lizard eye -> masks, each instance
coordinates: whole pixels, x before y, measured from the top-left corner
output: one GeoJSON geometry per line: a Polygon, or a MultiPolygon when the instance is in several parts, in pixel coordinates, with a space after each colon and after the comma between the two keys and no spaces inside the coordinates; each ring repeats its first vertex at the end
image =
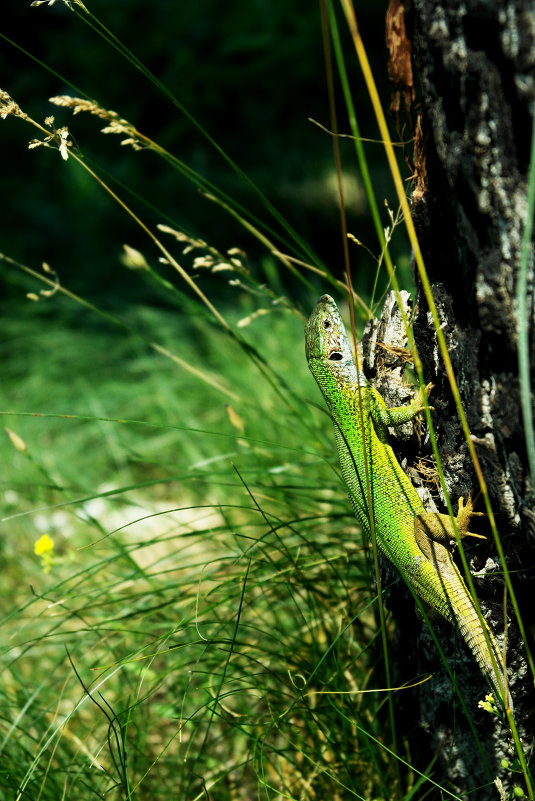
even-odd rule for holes
{"type": "Polygon", "coordinates": [[[328,320],[324,320],[323,323],[323,327],[326,329],[330,328],[330,321],[328,320]]]}
{"type": "Polygon", "coordinates": [[[329,356],[329,360],[336,361],[342,360],[343,356],[341,352],[337,351],[332,351],[329,356]]]}

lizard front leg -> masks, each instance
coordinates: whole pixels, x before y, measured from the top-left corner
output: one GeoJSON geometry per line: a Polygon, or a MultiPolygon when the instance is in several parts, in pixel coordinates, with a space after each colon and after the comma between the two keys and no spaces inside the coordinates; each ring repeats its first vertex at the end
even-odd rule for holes
{"type": "MultiPolygon", "coordinates": [[[[420,389],[409,405],[396,407],[387,407],[383,399],[377,390],[370,387],[370,410],[373,418],[376,422],[385,426],[399,426],[409,421],[425,409],[424,391],[426,399],[430,394],[434,384],[431,383],[426,385],[425,390],[420,389]]],[[[432,411],[434,407],[429,407],[432,411]]]]}

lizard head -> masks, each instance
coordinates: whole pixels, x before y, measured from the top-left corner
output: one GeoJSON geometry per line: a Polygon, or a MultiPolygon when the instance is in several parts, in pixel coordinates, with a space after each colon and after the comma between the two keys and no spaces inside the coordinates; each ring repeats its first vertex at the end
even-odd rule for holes
{"type": "Polygon", "coordinates": [[[357,379],[357,372],[352,352],[340,314],[335,302],[331,296],[324,294],[318,301],[306,325],[305,330],[306,355],[310,369],[314,373],[317,366],[326,364],[337,384],[357,383],[358,379],[362,383],[366,382],[363,375],[357,379]]]}

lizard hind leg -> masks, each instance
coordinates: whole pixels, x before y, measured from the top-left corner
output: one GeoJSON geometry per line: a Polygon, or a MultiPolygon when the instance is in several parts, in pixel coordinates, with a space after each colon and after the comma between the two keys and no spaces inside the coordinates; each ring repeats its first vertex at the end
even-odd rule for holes
{"type": "Polygon", "coordinates": [[[470,492],[465,506],[464,499],[461,495],[458,502],[458,513],[456,519],[459,535],[461,539],[466,536],[470,536],[480,538],[486,538],[482,535],[476,534],[467,530],[472,517],[484,517],[486,513],[480,512],[475,512],[472,497],[472,493],[470,492]]]}
{"type": "MultiPolygon", "coordinates": [[[[430,541],[440,544],[448,550],[451,550],[450,542],[456,539],[455,526],[450,516],[446,514],[425,512],[415,517],[414,532],[418,544],[428,559],[430,541]]],[[[477,534],[468,530],[471,518],[475,516],[484,516],[484,513],[474,512],[472,497],[470,493],[465,506],[463,497],[459,497],[458,512],[455,522],[459,538],[461,540],[467,537],[486,539],[484,535],[477,534]]]]}

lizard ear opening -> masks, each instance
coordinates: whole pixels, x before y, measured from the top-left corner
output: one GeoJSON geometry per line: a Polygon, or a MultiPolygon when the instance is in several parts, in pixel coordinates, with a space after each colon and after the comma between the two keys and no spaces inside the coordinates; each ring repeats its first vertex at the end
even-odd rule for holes
{"type": "Polygon", "coordinates": [[[339,361],[343,359],[343,356],[341,352],[337,351],[332,351],[329,356],[329,360],[335,361],[339,361]]]}

